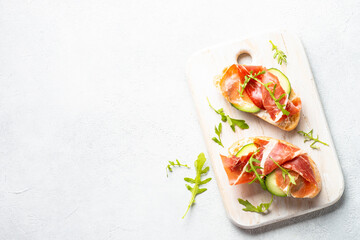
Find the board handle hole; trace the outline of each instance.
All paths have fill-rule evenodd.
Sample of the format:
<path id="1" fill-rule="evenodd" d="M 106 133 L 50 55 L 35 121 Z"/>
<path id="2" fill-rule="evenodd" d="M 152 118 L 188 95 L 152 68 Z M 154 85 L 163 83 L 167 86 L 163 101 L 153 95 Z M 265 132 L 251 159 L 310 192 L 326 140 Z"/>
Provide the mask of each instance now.
<path id="1" fill-rule="evenodd" d="M 244 53 L 240 53 L 237 58 L 237 62 L 238 64 L 242 64 L 243 66 L 243 64 L 247 65 L 251 64 L 252 60 L 252 58 L 250 54 L 246 52 L 242 52 Z"/>

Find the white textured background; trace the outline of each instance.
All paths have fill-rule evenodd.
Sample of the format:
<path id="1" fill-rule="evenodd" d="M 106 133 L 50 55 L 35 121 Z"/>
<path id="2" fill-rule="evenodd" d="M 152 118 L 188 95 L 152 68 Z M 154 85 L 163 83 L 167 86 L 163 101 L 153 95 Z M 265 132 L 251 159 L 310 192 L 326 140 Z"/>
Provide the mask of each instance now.
<path id="1" fill-rule="evenodd" d="M 360 165 L 359 89 L 360 49 L 360 1 L 300 1 L 292 5 L 289 1 L 121 1 L 117 0 L 87 1 L 36 1 L 0 0 L 0 239 L 260 239 L 355 239 L 359 234 L 360 189 L 357 176 Z M 177 170 L 167 178 L 165 171 L 166 162 L 177 158 L 190 164 L 205 148 L 185 76 L 186 60 L 193 52 L 220 42 L 238 39 L 250 34 L 273 29 L 288 29 L 297 34 L 303 41 L 323 103 L 345 177 L 346 189 L 343 198 L 334 206 L 316 213 L 252 231 L 240 229 L 232 225 L 226 217 L 215 181 L 209 183 L 207 192 L 197 198 L 197 205 L 193 207 L 185 220 L 181 220 L 190 196 L 184 185 L 183 177 L 194 175 L 193 170 Z"/>

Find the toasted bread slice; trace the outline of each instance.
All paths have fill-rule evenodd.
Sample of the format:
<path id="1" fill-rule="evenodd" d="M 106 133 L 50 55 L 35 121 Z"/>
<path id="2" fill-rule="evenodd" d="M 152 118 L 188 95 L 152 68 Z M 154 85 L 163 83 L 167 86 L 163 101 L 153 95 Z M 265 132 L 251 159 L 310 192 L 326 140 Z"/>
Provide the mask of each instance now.
<path id="1" fill-rule="evenodd" d="M 278 122 L 273 121 L 268 113 L 264 110 L 259 110 L 261 111 L 254 113 L 250 113 L 281 129 L 286 131 L 290 131 L 296 128 L 298 124 L 300 119 L 300 115 L 301 111 L 289 117 L 282 121 Z M 222 74 L 214 77 L 214 84 L 219 91 L 225 98 L 225 99 L 231 103 L 226 95 L 222 90 L 220 85 L 223 74 L 226 72 L 227 68 L 225 68 Z M 290 96 L 289 97 L 289 101 L 291 101 L 296 98 L 297 98 L 297 96 L 293 89 L 291 88 Z"/>
<path id="2" fill-rule="evenodd" d="M 318 195 L 321 190 L 322 187 L 321 178 L 319 171 L 315 163 L 312 158 L 308 155 L 307 154 L 307 159 L 309 160 L 311 168 L 313 172 L 316 183 L 315 185 L 309 193 L 303 195 L 297 194 L 292 194 L 292 192 L 299 191 L 302 186 L 299 183 L 299 186 L 294 185 L 290 191 L 290 195 L 295 198 L 313 198 Z M 230 156 L 234 156 L 242 147 L 250 143 L 253 143 L 255 139 L 260 139 L 268 141 L 273 140 L 271 139 L 278 141 L 291 147 L 298 148 L 298 147 L 288 142 L 281 140 L 276 139 L 269 137 L 261 136 L 259 137 L 251 137 L 242 139 L 234 143 L 228 150 Z M 301 183 L 301 181 L 307 181 L 302 178 L 300 178 L 298 182 Z"/>

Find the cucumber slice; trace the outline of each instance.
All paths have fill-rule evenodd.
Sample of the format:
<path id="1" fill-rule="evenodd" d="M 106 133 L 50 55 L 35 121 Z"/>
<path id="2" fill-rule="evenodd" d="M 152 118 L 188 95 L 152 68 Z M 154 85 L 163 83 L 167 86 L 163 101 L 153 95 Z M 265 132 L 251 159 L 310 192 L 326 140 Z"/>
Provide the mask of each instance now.
<path id="1" fill-rule="evenodd" d="M 274 170 L 273 172 L 266 176 L 265 183 L 268 191 L 274 195 L 281 197 L 285 197 L 288 195 L 282 189 L 277 186 L 276 181 L 276 174 Z"/>
<path id="2" fill-rule="evenodd" d="M 262 109 L 258 108 L 255 104 L 245 103 L 240 104 L 242 105 L 238 104 L 235 104 L 231 103 L 232 106 L 239 110 L 244 112 L 255 113 L 260 111 Z"/>
<path id="3" fill-rule="evenodd" d="M 246 155 L 247 155 L 252 152 L 255 152 L 257 149 L 256 145 L 254 143 L 250 143 L 246 145 L 241 148 L 235 155 L 236 157 L 240 157 Z"/>
<path id="4" fill-rule="evenodd" d="M 275 68 L 270 68 L 272 69 L 268 69 L 268 71 L 277 77 L 279 81 L 281 86 L 288 95 L 290 95 L 291 89 L 291 85 L 287 77 L 279 70 Z"/>

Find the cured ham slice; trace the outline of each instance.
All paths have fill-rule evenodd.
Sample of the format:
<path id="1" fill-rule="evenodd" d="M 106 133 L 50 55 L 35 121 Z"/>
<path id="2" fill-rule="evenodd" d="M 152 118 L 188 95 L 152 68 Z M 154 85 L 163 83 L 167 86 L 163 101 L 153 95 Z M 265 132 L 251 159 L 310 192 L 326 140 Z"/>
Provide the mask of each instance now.
<path id="1" fill-rule="evenodd" d="M 252 153 L 249 153 L 249 154 L 240 158 L 236 157 L 237 156 L 225 157 L 227 156 L 220 155 L 223 163 L 223 165 L 228 177 L 230 186 L 231 185 L 235 185 L 243 183 L 251 182 L 254 178 L 255 177 L 254 173 L 249 173 L 245 171 Z"/>
<path id="2" fill-rule="evenodd" d="M 263 174 L 267 175 L 268 174 L 278 167 L 274 162 L 274 161 L 280 165 L 292 159 L 297 156 L 301 152 L 300 149 L 294 146 L 289 145 L 279 141 L 277 141 L 270 146 L 267 145 L 263 146 L 262 147 L 267 150 L 264 150 L 264 153 L 269 153 L 267 154 L 263 154 L 261 161 L 262 162 L 263 170 Z"/>
<path id="3" fill-rule="evenodd" d="M 292 160 L 287 162 L 283 165 L 282 166 L 287 169 L 293 170 L 294 171 L 301 175 L 304 179 L 310 182 L 315 184 L 317 183 L 315 178 L 314 173 L 310 164 L 309 158 L 307 154 L 303 154 L 299 156 L 298 156 Z"/>
<path id="4" fill-rule="evenodd" d="M 296 156 L 301 153 L 299 148 L 282 142 L 278 140 L 273 139 L 269 140 L 265 140 L 261 138 L 254 138 L 254 142 L 259 148 L 259 152 L 256 158 L 261 161 L 261 165 L 263 168 L 263 174 L 268 174 L 278 167 L 274 162 L 275 161 L 280 165 L 287 161 L 292 159 Z"/>
<path id="5" fill-rule="evenodd" d="M 245 72 L 244 73 L 244 68 L 241 72 L 239 69 L 239 65 L 233 64 L 225 70 L 222 77 L 220 81 L 220 87 L 225 98 L 231 103 L 237 103 L 246 102 L 253 103 L 252 100 L 247 93 L 247 91 L 243 91 L 243 97 L 240 97 L 239 90 L 241 89 L 240 84 L 243 84 L 245 80 L 245 75 L 249 74 Z M 257 69 L 255 68 L 264 69 L 261 67 L 252 67 L 252 69 Z"/>
<path id="6" fill-rule="evenodd" d="M 276 178 L 276 183 L 278 187 L 282 189 L 285 193 L 287 193 L 291 191 L 292 183 L 290 183 L 290 179 L 287 174 L 286 176 L 285 174 L 285 180 L 282 173 L 282 170 L 279 168 L 275 170 Z M 298 173 L 290 171 L 290 173 L 295 179 L 295 183 L 297 179 L 298 179 L 299 175 Z"/>
<path id="7" fill-rule="evenodd" d="M 269 72 L 266 72 L 262 77 L 262 82 L 265 84 L 269 84 L 268 87 L 273 93 L 274 89 L 275 86 L 275 93 L 274 95 L 277 100 L 280 96 L 284 94 L 284 96 L 279 102 L 280 104 L 285 105 L 288 101 L 288 95 L 286 94 L 284 90 L 281 86 L 277 77 Z M 281 110 L 279 109 L 275 103 L 275 102 L 271 97 L 269 91 L 262 84 L 261 88 L 263 105 L 266 110 L 269 114 L 272 120 L 276 120 L 276 118 L 280 119 L 283 115 Z M 276 116 L 280 115 L 280 117 Z"/>
<path id="8" fill-rule="evenodd" d="M 261 84 L 255 81 L 251 80 L 250 80 L 245 88 L 245 91 L 254 104 L 258 107 L 264 110 L 262 93 L 261 87 Z M 243 84 L 245 80 L 245 76 L 251 74 L 251 73 L 256 74 L 267 69 L 261 66 L 252 66 L 238 65 L 239 73 L 241 80 Z M 258 77 L 261 78 L 261 75 Z"/>
<path id="9" fill-rule="evenodd" d="M 291 183 L 289 178 L 288 175 L 285 175 L 285 181 L 281 170 L 279 168 L 275 170 L 276 178 L 276 182 L 277 186 L 283 190 L 286 193 L 296 198 L 305 198 L 310 197 L 315 194 L 319 191 L 319 188 L 316 181 L 312 182 L 311 182 L 304 178 L 301 174 L 301 171 L 300 173 L 293 171 L 290 170 L 289 173 L 294 177 L 295 181 L 295 185 Z M 281 166 L 285 168 L 285 165 Z"/>
<path id="10" fill-rule="evenodd" d="M 298 177 L 296 181 L 296 185 L 293 185 L 291 188 L 290 193 L 293 197 L 298 198 L 306 198 L 310 197 L 319 192 L 319 189 L 317 185 L 308 181 L 301 177 Z"/>
<path id="11" fill-rule="evenodd" d="M 293 101 L 288 101 L 286 106 L 286 110 L 289 111 L 290 115 L 294 115 L 299 112 L 300 112 L 302 104 L 301 103 L 301 99 L 298 97 L 297 97 L 292 100 Z"/>

